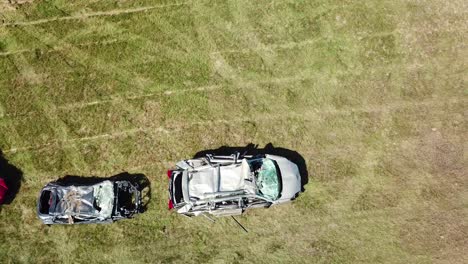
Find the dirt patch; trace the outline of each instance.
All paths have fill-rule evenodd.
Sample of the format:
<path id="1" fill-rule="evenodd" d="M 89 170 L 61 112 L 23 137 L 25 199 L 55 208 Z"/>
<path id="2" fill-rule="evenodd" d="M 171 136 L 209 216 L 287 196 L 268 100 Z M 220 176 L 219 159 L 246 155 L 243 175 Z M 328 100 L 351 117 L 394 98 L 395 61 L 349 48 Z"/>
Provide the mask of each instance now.
<path id="1" fill-rule="evenodd" d="M 13 11 L 17 9 L 14 6 L 7 2 L 2 2 L 4 1 L 0 2 L 0 11 L 2 12 L 9 11 Z"/>
<path id="2" fill-rule="evenodd" d="M 468 248 L 468 224 L 464 221 L 459 220 L 466 218 L 462 209 L 443 212 L 440 211 L 436 212 L 422 213 L 417 217 L 407 220 L 400 230 L 400 237 L 404 248 L 412 254 L 425 255 L 429 255 L 432 259 L 442 263 L 463 263 L 464 254 L 463 253 L 464 249 Z"/>
<path id="3" fill-rule="evenodd" d="M 415 173 L 428 175 L 432 182 L 425 182 L 432 185 L 434 184 L 443 185 L 451 184 L 460 186 L 466 184 L 466 180 L 464 176 L 467 172 L 464 156 L 464 138 L 447 131 L 440 130 L 436 128 L 425 128 L 418 131 L 412 132 L 411 136 L 404 140 L 397 146 L 395 145 L 388 149 L 386 154 L 379 163 L 378 170 L 382 175 L 392 176 L 403 183 L 408 180 L 411 174 Z"/>
<path id="4" fill-rule="evenodd" d="M 352 206 L 352 211 L 363 211 L 379 209 L 394 207 L 398 206 L 398 203 L 400 198 L 398 194 L 395 190 L 390 190 L 378 188 L 367 187 L 359 196 Z"/>
<path id="5" fill-rule="evenodd" d="M 0 2 L 0 10 L 1 12 L 10 11 L 15 11 L 19 5 L 32 3 L 35 0 L 3 0 L 1 1 Z"/>
<path id="6" fill-rule="evenodd" d="M 466 167 L 464 163 L 464 155 L 463 138 L 451 138 L 445 135 L 434 128 L 434 130 L 429 133 L 421 140 L 420 149 L 423 153 L 426 153 L 426 157 L 429 161 L 431 165 L 431 172 L 436 176 L 443 177 L 445 181 L 449 177 L 455 179 L 461 179 L 463 175 L 466 175 Z"/>
<path id="7" fill-rule="evenodd" d="M 142 111 L 138 111 L 140 112 L 135 116 L 135 120 L 138 125 L 141 126 L 148 126 L 148 124 L 161 123 L 163 119 L 163 116 L 161 110 L 162 106 L 159 102 L 151 101 L 147 101 L 142 104 Z"/>

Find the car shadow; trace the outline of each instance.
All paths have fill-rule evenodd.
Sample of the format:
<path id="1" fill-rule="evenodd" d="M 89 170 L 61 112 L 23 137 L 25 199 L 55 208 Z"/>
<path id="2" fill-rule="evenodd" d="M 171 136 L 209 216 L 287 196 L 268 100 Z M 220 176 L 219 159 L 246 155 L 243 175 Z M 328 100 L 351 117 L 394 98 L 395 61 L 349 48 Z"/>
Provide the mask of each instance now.
<path id="1" fill-rule="evenodd" d="M 104 180 L 119 181 L 128 181 L 137 186 L 138 191 L 140 191 L 142 196 L 142 207 L 140 212 L 142 213 L 146 211 L 148 207 L 149 203 L 151 199 L 151 185 L 149 179 L 145 175 L 140 173 L 132 174 L 127 172 L 123 172 L 113 176 L 106 178 L 92 176 L 90 177 L 68 175 L 64 177 L 57 180 L 56 183 L 67 186 L 76 185 L 91 185 L 96 184 Z"/>
<path id="2" fill-rule="evenodd" d="M 258 148 L 258 145 L 251 143 L 243 147 L 220 146 L 220 148 L 214 149 L 205 150 L 198 152 L 194 155 L 194 158 L 204 157 L 208 154 L 228 156 L 234 153 L 238 152 L 242 155 L 249 155 L 268 154 L 280 156 L 284 157 L 295 163 L 298 166 L 301 177 L 301 187 L 302 191 L 304 191 L 309 179 L 309 176 L 305 160 L 302 155 L 295 151 L 288 149 L 279 147 L 275 147 L 272 143 L 268 143 L 264 148 Z"/>
<path id="3" fill-rule="evenodd" d="M 20 190 L 21 184 L 23 180 L 23 172 L 19 169 L 13 165 L 9 163 L 9 162 L 4 156 L 2 151 L 0 149 L 0 177 L 4 180 L 6 185 L 8 189 L 6 192 L 4 199 L 3 204 L 11 204 Z"/>

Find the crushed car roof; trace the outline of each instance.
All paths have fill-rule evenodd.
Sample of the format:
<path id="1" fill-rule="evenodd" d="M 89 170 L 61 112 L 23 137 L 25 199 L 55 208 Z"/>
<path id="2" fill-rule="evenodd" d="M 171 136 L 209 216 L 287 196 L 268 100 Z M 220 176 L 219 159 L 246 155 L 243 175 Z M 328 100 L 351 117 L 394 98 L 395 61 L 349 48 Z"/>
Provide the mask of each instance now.
<path id="1" fill-rule="evenodd" d="M 192 171 L 189 171 L 187 175 L 188 179 L 189 196 L 203 199 L 214 193 L 223 192 L 232 192 L 246 189 L 246 184 L 245 180 L 250 170 L 246 160 L 243 160 L 242 163 L 233 164 L 225 166 L 205 166 Z"/>
<path id="2" fill-rule="evenodd" d="M 55 207 L 52 209 L 51 213 L 67 216 L 96 217 L 104 219 L 110 217 L 112 213 L 114 198 L 114 187 L 112 182 L 108 181 L 104 181 L 98 184 L 90 186 L 72 186 L 55 188 L 56 202 Z"/>

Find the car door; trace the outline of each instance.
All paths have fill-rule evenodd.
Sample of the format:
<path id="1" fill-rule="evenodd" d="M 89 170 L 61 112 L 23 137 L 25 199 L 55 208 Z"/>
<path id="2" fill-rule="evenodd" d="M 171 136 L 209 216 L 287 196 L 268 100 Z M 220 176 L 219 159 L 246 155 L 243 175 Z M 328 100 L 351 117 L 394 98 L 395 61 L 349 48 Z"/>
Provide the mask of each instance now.
<path id="1" fill-rule="evenodd" d="M 268 207 L 272 205 L 272 203 L 262 199 L 258 198 L 253 198 L 248 200 L 247 199 L 246 205 L 246 209 L 257 208 L 264 208 Z"/>
<path id="2" fill-rule="evenodd" d="M 53 218 L 52 221 L 55 224 L 69 224 L 69 220 L 68 217 L 62 216 L 57 216 Z"/>
<path id="3" fill-rule="evenodd" d="M 244 208 L 243 204 L 244 204 L 242 199 L 240 197 L 239 199 L 231 200 L 227 200 L 220 202 L 216 203 L 215 210 L 211 210 L 211 214 L 215 216 L 226 216 L 241 215 L 243 212 Z"/>

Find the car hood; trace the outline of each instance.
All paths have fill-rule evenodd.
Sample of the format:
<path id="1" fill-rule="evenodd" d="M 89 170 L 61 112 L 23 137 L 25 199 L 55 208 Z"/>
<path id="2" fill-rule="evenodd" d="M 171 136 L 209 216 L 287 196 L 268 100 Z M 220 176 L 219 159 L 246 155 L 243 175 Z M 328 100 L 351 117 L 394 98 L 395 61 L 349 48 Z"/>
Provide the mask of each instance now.
<path id="1" fill-rule="evenodd" d="M 301 191 L 301 178 L 298 167 L 297 165 L 286 158 L 280 156 L 272 155 L 266 155 L 266 157 L 275 161 L 280 169 L 281 172 L 282 190 L 279 200 L 289 200 L 295 197 L 297 193 Z"/>

